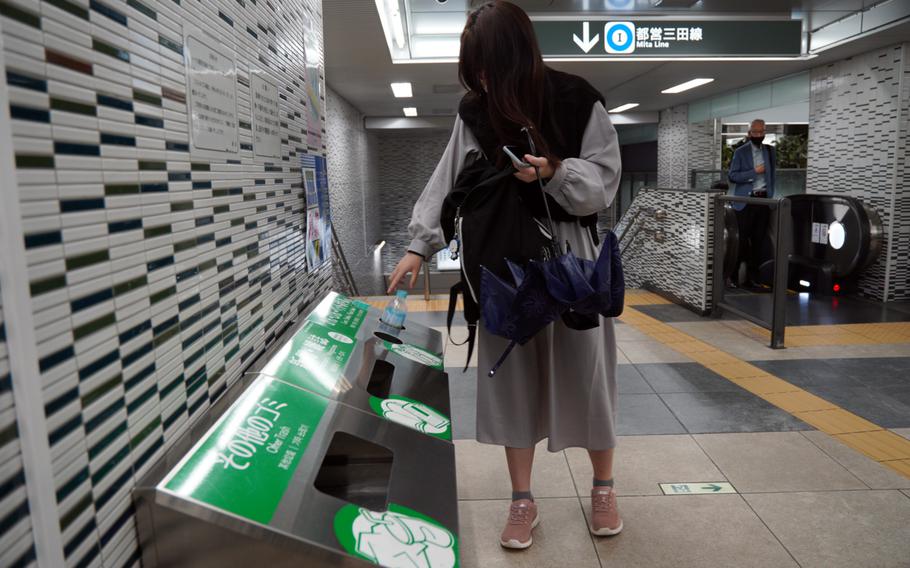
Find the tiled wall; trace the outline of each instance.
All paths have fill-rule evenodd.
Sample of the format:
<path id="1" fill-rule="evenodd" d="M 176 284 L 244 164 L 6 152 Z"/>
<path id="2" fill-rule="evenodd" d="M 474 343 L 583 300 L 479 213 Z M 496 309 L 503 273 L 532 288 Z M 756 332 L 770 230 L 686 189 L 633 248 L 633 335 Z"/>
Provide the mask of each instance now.
<path id="1" fill-rule="evenodd" d="M 665 293 L 698 312 L 708 311 L 711 306 L 712 227 L 708 220 L 711 214 L 714 194 L 688 191 L 674 191 L 646 188 L 640 191 L 627 212 L 616 226 L 615 233 L 620 237 L 625 279 L 628 288 L 646 287 Z"/>
<path id="2" fill-rule="evenodd" d="M 13 395 L 6 338 L 7 329 L 3 317 L 2 301 L 0 301 L 0 566 L 9 567 L 35 565 L 35 550 L 23 469 Z"/>
<path id="3" fill-rule="evenodd" d="M 11 128 L 17 172 L 3 183 L 19 193 L 28 271 L 5 277 L 27 279 L 35 331 L 41 376 L 22 380 L 41 381 L 51 452 L 50 461 L 57 506 L 67 566 L 125 566 L 139 563 L 129 489 L 168 445 L 232 383 L 266 342 L 330 283 L 331 265 L 314 274 L 307 274 L 302 235 L 304 207 L 298 157 L 307 150 L 307 102 L 303 45 L 305 17 L 312 17 L 316 46 L 307 56 L 321 64 L 321 1 L 315 0 L 1 0 L 0 17 L 4 49 L 0 63 L 8 84 L 10 108 L 0 110 L 0 130 Z M 223 53 L 235 57 L 239 151 L 231 153 L 190 153 L 183 37 L 192 25 Z M 254 157 L 250 83 L 251 70 L 263 71 L 279 89 L 281 156 L 272 158 Z M 15 470 L 14 444 L 6 444 L 2 475 Z M 25 553 L 28 538 L 16 543 Z"/>
<path id="4" fill-rule="evenodd" d="M 407 229 L 415 202 L 423 190 L 440 159 L 451 135 L 450 131 L 434 131 L 426 133 L 405 133 L 383 132 L 379 138 L 379 185 L 382 198 L 381 212 L 381 235 L 388 243 L 382 252 L 383 271 L 390 273 L 406 250 L 410 240 Z"/>
<path id="5" fill-rule="evenodd" d="M 661 111 L 658 126 L 658 185 L 662 188 L 686 188 L 690 186 L 690 170 L 695 169 L 715 169 L 719 160 L 720 144 L 715 133 L 715 124 L 713 119 L 690 123 L 688 117 L 688 105 L 681 105 Z"/>
<path id="6" fill-rule="evenodd" d="M 662 188 L 683 188 L 688 186 L 687 158 L 688 136 L 688 115 L 687 106 L 682 105 L 661 111 L 658 127 L 658 185 Z"/>
<path id="7" fill-rule="evenodd" d="M 866 272 L 860 283 L 862 294 L 881 300 L 910 300 L 910 209 L 910 184 L 907 155 L 910 142 L 910 45 L 904 44 L 875 51 L 811 70 L 810 120 L 807 186 L 808 193 L 833 193 L 858 197 L 879 212 L 885 227 L 886 246 L 879 261 Z"/>
<path id="8" fill-rule="evenodd" d="M 329 88 L 327 92 L 327 138 L 328 168 L 333 220 L 336 233 L 361 295 L 375 295 L 384 293 L 380 259 L 378 254 L 374 254 L 376 244 L 381 238 L 381 210 L 379 167 L 380 161 L 378 135 L 364 130 L 362 113 Z M 330 83 L 332 77 L 326 77 Z"/>

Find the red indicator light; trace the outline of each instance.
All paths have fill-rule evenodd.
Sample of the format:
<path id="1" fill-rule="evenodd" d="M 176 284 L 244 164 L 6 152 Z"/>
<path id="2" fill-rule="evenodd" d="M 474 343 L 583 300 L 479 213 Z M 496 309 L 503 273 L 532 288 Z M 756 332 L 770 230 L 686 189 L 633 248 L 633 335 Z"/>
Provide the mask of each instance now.
<path id="1" fill-rule="evenodd" d="M 833 291 L 835 292 L 839 292 L 841 288 L 839 284 L 835 283 L 833 287 Z"/>

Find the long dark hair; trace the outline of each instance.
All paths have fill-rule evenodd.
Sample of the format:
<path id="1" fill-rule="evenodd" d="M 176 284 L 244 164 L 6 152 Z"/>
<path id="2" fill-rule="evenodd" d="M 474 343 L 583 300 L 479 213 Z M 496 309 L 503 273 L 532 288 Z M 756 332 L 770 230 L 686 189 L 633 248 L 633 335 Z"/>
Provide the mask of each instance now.
<path id="1" fill-rule="evenodd" d="M 555 168 L 561 160 L 552 154 L 541 132 L 545 111 L 546 67 L 542 58 L 532 23 L 526 13 L 516 5 L 503 0 L 499 0 L 483 4 L 469 15 L 461 39 L 459 62 L 459 79 L 470 95 L 483 99 L 495 134 L 501 144 L 515 144 L 527 148 L 526 136 L 521 129 L 527 127 L 536 147 L 537 155 L 545 156 Z M 502 157 L 497 155 L 496 161 L 501 162 Z"/>

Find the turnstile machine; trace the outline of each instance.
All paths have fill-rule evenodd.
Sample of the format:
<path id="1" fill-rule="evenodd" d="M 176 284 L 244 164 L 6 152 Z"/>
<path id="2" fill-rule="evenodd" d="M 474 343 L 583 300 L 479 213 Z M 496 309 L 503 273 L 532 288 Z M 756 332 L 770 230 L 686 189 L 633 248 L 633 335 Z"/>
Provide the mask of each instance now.
<path id="1" fill-rule="evenodd" d="M 242 377 L 168 452 L 137 487 L 134 493 L 144 566 L 214 567 L 251 565 L 308 567 L 376 565 L 429 568 L 458 566 L 457 499 L 447 377 L 442 366 L 440 333 L 409 321 L 403 330 L 389 329 L 379 322 L 379 312 L 362 303 L 331 292 L 310 312 L 290 339 L 259 369 Z"/>

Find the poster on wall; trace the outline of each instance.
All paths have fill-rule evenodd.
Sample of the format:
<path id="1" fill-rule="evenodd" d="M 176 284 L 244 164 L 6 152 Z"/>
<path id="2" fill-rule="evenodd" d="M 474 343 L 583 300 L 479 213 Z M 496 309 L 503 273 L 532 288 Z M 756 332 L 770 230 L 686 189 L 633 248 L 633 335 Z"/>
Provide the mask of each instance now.
<path id="1" fill-rule="evenodd" d="M 236 63 L 232 51 L 224 45 L 194 28 L 188 26 L 185 30 L 184 43 L 187 80 L 187 98 L 190 121 L 190 142 L 192 151 L 229 152 L 236 153 L 239 149 L 236 77 Z"/>
<path id="2" fill-rule="evenodd" d="M 322 149 L 322 128 L 324 112 L 323 97 L 324 89 L 322 85 L 319 40 L 316 34 L 315 22 L 316 18 L 308 8 L 304 12 L 304 42 L 305 72 L 306 78 L 305 85 L 307 105 L 307 141 L 308 147 L 317 151 Z"/>
<path id="3" fill-rule="evenodd" d="M 277 87 L 267 78 L 263 72 L 258 72 L 251 72 L 250 80 L 251 102 L 251 122 L 253 133 L 253 148 L 255 156 L 281 158 L 280 113 L 280 105 Z"/>
<path id="4" fill-rule="evenodd" d="M 312 271 L 318 269 L 327 261 L 331 259 L 332 234 L 326 163 L 325 158 L 305 153 L 301 158 L 301 167 L 306 200 L 306 250 L 308 267 Z"/>

